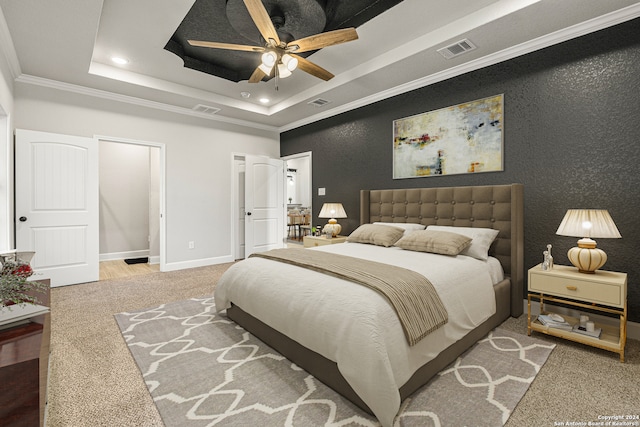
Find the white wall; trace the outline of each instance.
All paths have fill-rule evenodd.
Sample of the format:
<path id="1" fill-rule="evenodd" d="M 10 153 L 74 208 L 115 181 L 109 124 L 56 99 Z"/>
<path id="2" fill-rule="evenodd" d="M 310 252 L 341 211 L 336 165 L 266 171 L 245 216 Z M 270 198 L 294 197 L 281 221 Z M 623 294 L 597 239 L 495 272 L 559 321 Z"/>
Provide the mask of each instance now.
<path id="1" fill-rule="evenodd" d="M 233 260 L 231 227 L 232 179 L 232 153 L 243 153 L 279 158 L 279 135 L 277 131 L 262 130 L 160 111 L 123 103 L 21 83 L 16 83 L 14 125 L 19 128 L 90 137 L 100 135 L 166 144 L 166 254 L 167 270 L 178 269 L 229 261 Z M 195 249 L 188 249 L 188 241 L 195 241 Z"/>
<path id="2" fill-rule="evenodd" d="M 149 147 L 150 185 L 149 196 L 149 233 L 150 237 L 149 246 L 149 255 L 151 264 L 156 264 L 160 263 L 160 210 L 161 206 L 160 183 L 160 149 L 156 147 Z"/>
<path id="3" fill-rule="evenodd" d="M 150 148 L 146 146 L 105 141 L 99 141 L 99 241 L 100 260 L 145 257 L 149 255 L 149 232 L 150 173 Z"/>
<path id="4" fill-rule="evenodd" d="M 0 55 L 0 252 L 14 248 L 13 221 L 13 153 L 12 124 L 11 124 L 14 106 L 13 103 L 13 78 L 10 67 L 4 55 Z"/>

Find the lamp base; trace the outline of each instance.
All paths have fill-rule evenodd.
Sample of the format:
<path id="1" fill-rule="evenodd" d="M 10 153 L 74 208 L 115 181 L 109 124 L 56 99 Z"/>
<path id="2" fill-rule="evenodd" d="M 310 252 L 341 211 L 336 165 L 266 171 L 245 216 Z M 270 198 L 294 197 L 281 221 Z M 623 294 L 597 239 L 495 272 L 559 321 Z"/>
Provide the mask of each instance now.
<path id="1" fill-rule="evenodd" d="M 602 250 L 596 247 L 596 242 L 590 239 L 581 239 L 578 243 L 578 247 L 570 248 L 567 254 L 571 263 L 578 268 L 579 272 L 589 274 L 593 274 L 607 262 L 607 254 Z"/>
<path id="2" fill-rule="evenodd" d="M 324 226 L 322 230 L 325 234 L 331 231 L 332 237 L 336 237 L 340 233 L 342 229 L 340 224 L 338 224 L 336 219 L 330 219 L 326 225 Z"/>

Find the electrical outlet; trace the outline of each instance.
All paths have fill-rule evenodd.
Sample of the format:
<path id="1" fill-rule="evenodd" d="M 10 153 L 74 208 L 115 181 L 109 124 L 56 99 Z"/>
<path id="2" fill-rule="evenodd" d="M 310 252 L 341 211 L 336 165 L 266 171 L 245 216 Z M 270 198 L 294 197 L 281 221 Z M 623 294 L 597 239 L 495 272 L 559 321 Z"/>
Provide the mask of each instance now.
<path id="1" fill-rule="evenodd" d="M 188 247 L 189 249 L 193 249 L 195 248 L 195 244 L 194 241 L 189 241 L 188 243 Z"/>

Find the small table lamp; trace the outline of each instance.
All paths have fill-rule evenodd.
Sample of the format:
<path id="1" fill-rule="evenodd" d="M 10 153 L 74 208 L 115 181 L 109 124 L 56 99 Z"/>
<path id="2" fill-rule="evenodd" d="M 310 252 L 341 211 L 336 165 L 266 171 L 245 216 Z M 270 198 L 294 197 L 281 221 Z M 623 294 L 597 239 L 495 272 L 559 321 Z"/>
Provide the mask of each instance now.
<path id="1" fill-rule="evenodd" d="M 596 248 L 596 241 L 591 238 L 622 238 L 613 220 L 607 210 L 581 209 L 569 209 L 565 215 L 561 223 L 556 232 L 557 235 L 576 237 L 582 237 L 578 242 L 578 246 L 569 249 L 568 254 L 569 259 L 573 265 L 577 267 L 580 272 L 593 274 L 598 269 L 604 265 L 607 260 L 607 255 L 603 250 Z"/>
<path id="2" fill-rule="evenodd" d="M 342 228 L 337 222 L 336 218 L 347 218 L 346 213 L 341 203 L 324 203 L 322 208 L 319 214 L 319 218 L 330 218 L 327 224 L 323 228 L 323 232 L 327 233 L 330 229 L 333 238 L 340 233 Z"/>

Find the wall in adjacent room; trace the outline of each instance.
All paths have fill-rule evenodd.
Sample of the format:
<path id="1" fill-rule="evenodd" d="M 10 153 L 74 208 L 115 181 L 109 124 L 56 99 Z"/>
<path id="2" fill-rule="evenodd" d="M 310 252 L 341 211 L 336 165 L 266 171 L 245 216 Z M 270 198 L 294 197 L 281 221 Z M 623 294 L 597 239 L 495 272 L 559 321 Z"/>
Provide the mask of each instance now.
<path id="1" fill-rule="evenodd" d="M 405 188 L 520 183 L 525 185 L 525 266 L 529 268 L 542 261 L 542 250 L 551 242 L 556 263 L 569 264 L 566 252 L 578 239 L 554 235 L 558 226 L 568 208 L 608 208 L 622 235 L 622 239 L 600 239 L 597 244 L 608 253 L 609 259 L 603 269 L 628 272 L 629 320 L 640 322 L 640 270 L 637 253 L 640 230 L 637 214 L 640 210 L 640 152 L 638 128 L 640 121 L 640 18 L 508 61 L 391 98 L 281 134 L 281 152 L 282 156 L 313 150 L 314 223 L 323 201 L 343 202 L 349 218 L 341 221 L 346 233 L 355 230 L 359 221 L 359 189 Z M 504 93 L 504 171 L 396 180 L 392 179 L 392 120 L 490 96 Z M 325 187 L 327 196 L 317 195 L 317 187 Z"/>
<path id="2" fill-rule="evenodd" d="M 150 241 L 150 189 L 151 183 L 150 152 L 151 148 L 146 146 L 105 141 L 99 141 L 99 250 L 101 260 L 147 257 L 149 253 Z M 136 252 L 145 252 L 140 254 L 136 256 Z M 157 182 L 160 177 L 154 177 Z"/>

